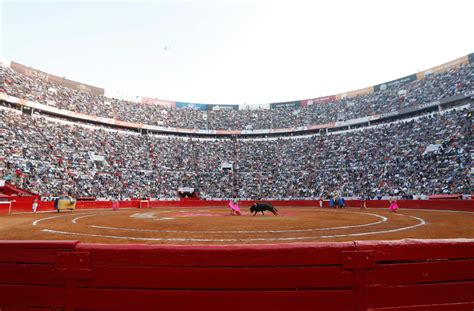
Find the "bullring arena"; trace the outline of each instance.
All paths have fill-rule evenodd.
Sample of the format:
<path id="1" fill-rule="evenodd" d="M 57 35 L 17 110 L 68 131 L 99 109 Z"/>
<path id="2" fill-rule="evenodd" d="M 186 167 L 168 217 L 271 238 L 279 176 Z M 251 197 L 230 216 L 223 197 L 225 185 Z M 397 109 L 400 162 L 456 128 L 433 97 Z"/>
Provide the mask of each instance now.
<path id="1" fill-rule="evenodd" d="M 379 208 L 360 209 L 356 208 L 332 209 L 326 208 L 285 206 L 279 207 L 280 215 L 276 216 L 268 212 L 254 216 L 246 208 L 242 216 L 231 216 L 224 202 L 221 207 L 208 207 L 201 203 L 201 207 L 161 207 L 136 209 L 131 208 L 114 211 L 110 209 L 82 210 L 61 213 L 49 212 L 14 214 L 0 218 L 0 233 L 4 239 L 15 240 L 50 240 L 77 239 L 89 243 L 122 243 L 210 245 L 311 242 L 333 242 L 361 240 L 431 239 L 474 238 L 474 213 L 469 211 L 403 209 L 396 213 L 389 212 L 385 202 L 374 202 Z"/>
<path id="2" fill-rule="evenodd" d="M 474 52 L 446 63 L 401 78 L 354 91 L 316 98 L 267 104 L 264 109 L 242 109 L 238 106 L 180 102 L 139 96 L 113 96 L 104 89 L 54 75 L 11 61 L 0 61 L 0 237 L 0 311 L 185 310 L 317 310 L 396 311 L 431 310 L 474 311 L 474 225 L 472 123 L 474 92 Z M 280 213 L 251 214 L 248 207 L 255 202 L 273 204 Z M 228 206 L 239 203 L 241 215 L 232 215 Z M 345 201 L 346 208 L 328 208 L 335 202 Z"/>

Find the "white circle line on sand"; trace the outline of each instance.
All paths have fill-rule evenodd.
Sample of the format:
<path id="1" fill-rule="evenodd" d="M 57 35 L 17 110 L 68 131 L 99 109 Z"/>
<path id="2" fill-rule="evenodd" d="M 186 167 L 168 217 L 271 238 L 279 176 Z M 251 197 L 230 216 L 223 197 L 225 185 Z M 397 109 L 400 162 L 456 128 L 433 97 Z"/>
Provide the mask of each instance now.
<path id="1" fill-rule="evenodd" d="M 324 231 L 331 230 L 347 229 L 364 227 L 376 225 L 387 221 L 389 219 L 380 215 L 369 213 L 357 213 L 360 214 L 364 214 L 373 216 L 377 217 L 382 220 L 366 224 L 335 227 L 308 229 L 282 230 L 265 230 L 251 231 L 247 230 L 229 231 L 204 230 L 200 231 L 193 230 L 188 231 L 184 230 L 168 230 L 146 229 L 141 229 L 125 228 L 104 226 L 90 225 L 88 226 L 97 229 L 116 230 L 121 231 L 144 232 L 152 232 L 175 233 L 209 233 L 232 234 L 236 233 L 241 234 L 269 233 L 281 233 L 304 232 Z"/>
<path id="2" fill-rule="evenodd" d="M 319 238 L 334 238 L 338 237 L 355 236 L 361 236 L 374 234 L 387 233 L 397 232 L 412 229 L 421 226 L 425 225 L 426 223 L 424 219 L 414 216 L 413 216 L 398 214 L 398 215 L 416 219 L 417 221 L 418 219 L 419 223 L 411 226 L 394 229 L 379 231 L 367 232 L 348 234 L 334 235 L 322 236 Z"/>
<path id="3" fill-rule="evenodd" d="M 414 211 L 416 212 L 421 211 L 425 211 L 434 212 L 432 211 L 438 212 L 457 213 L 461 213 L 474 214 L 474 211 L 470 212 L 471 211 L 450 210 L 431 209 L 427 209 L 407 208 L 398 208 L 398 211 L 402 211 L 407 212 Z M 354 209 L 375 211 L 380 210 L 388 210 L 388 208 L 372 208 L 374 207 L 366 208 L 362 209 L 354 207 L 350 207 L 349 209 Z"/>
<path id="4" fill-rule="evenodd" d="M 122 236 L 106 235 L 86 233 L 80 233 L 61 231 L 48 229 L 44 229 L 41 231 L 55 234 L 74 235 L 82 236 L 99 237 L 115 239 L 137 240 L 142 241 L 162 241 L 185 242 L 233 242 L 256 241 L 283 241 L 300 240 L 320 238 L 342 237 L 349 236 L 358 236 L 374 234 L 378 234 L 402 231 L 411 229 L 427 224 L 424 220 L 418 217 L 405 215 L 400 215 L 418 220 L 418 224 L 410 226 L 387 230 L 376 231 L 353 234 L 345 234 L 329 236 L 301 237 L 275 238 L 259 238 L 237 239 L 213 239 L 191 238 L 157 238 L 135 237 Z"/>
<path id="5" fill-rule="evenodd" d="M 50 217 L 43 218 L 36 220 L 32 222 L 32 225 L 35 226 L 40 222 L 43 221 L 57 218 L 68 217 L 73 216 L 73 214 L 68 214 L 64 215 L 58 215 Z M 103 214 L 101 213 L 95 213 L 91 214 L 87 214 L 87 216 L 99 214 Z M 85 217 L 83 216 L 82 216 L 78 218 Z M 103 213 L 105 213 L 104 211 Z"/>
<path id="6" fill-rule="evenodd" d="M 40 222 L 43 221 L 56 218 L 60 218 L 64 217 L 71 216 L 70 214 L 66 215 L 61 215 L 49 217 L 36 220 L 32 222 L 32 225 L 35 226 Z"/>
<path id="7" fill-rule="evenodd" d="M 101 213 L 95 213 L 82 216 L 77 217 L 72 220 L 72 223 L 77 224 L 77 220 L 84 218 L 90 217 L 93 216 L 102 214 L 107 213 L 109 212 L 103 212 Z"/>
<path id="8" fill-rule="evenodd" d="M 274 233 L 297 232 L 306 232 L 319 231 L 332 230 L 354 228 L 376 225 L 383 222 L 387 221 L 386 217 L 379 215 L 370 213 L 356 212 L 356 214 L 364 214 L 374 216 L 379 218 L 383 220 L 375 222 L 365 224 L 336 227 L 309 229 L 282 230 L 244 231 L 196 231 L 174 230 L 152 230 L 142 229 L 122 228 L 102 226 L 89 225 L 89 227 L 111 230 L 132 231 L 155 232 L 180 233 L 257 233 L 255 232 L 264 233 Z M 105 212 L 89 214 L 77 217 L 72 219 L 72 223 L 76 224 L 79 219 L 90 217 L 102 214 L 109 213 L 109 211 L 105 211 Z M 154 220 L 170 220 L 175 219 L 170 217 L 163 217 Z M 43 219 L 45 220 L 60 217 L 62 216 L 55 216 L 48 218 Z M 142 213 L 145 214 L 154 214 L 152 213 Z M 63 216 L 69 216 L 68 214 Z"/>
<path id="9" fill-rule="evenodd" d="M 474 210 L 473 212 L 467 211 L 448 210 L 428 209 L 400 209 L 399 207 L 399 210 L 408 211 L 419 211 L 438 212 L 455 213 L 461 213 L 470 214 L 474 214 Z"/>
<path id="10" fill-rule="evenodd" d="M 102 211 L 108 209 L 112 209 L 110 208 L 91 208 L 85 209 L 79 208 L 74 210 L 77 212 L 81 212 L 98 211 Z M 37 214 L 46 214 L 57 213 L 57 210 L 46 210 L 44 211 L 37 211 L 36 215 Z M 12 212 L 11 215 L 31 214 L 35 214 L 35 213 L 31 211 L 32 212 Z M 120 210 L 128 210 L 135 209 L 137 208 L 120 208 Z"/>

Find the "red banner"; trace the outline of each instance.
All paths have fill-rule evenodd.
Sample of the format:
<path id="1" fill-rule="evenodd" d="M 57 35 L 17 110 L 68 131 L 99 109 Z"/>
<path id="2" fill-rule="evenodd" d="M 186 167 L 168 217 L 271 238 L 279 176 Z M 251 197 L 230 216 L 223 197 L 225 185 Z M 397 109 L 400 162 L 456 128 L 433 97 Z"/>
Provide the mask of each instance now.
<path id="1" fill-rule="evenodd" d="M 330 95 L 332 96 L 326 96 L 312 99 L 302 100 L 302 106 L 304 107 L 309 106 L 315 104 L 323 104 L 333 102 L 336 100 L 336 96 L 334 95 Z"/>

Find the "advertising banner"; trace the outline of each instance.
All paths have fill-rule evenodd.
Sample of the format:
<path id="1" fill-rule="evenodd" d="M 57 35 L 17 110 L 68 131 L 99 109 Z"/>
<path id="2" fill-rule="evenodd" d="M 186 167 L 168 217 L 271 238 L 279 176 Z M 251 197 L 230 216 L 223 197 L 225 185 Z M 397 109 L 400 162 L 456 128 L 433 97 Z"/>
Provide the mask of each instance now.
<path id="1" fill-rule="evenodd" d="M 68 88 L 74 89 L 80 91 L 86 91 L 92 93 L 96 95 L 104 95 L 105 91 L 104 89 L 81 83 L 64 78 L 66 77 L 61 77 L 46 73 L 36 69 L 11 61 L 10 68 L 20 73 L 38 78 L 47 81 L 53 82 Z"/>
<path id="2" fill-rule="evenodd" d="M 294 129 L 292 128 L 281 128 L 277 129 L 270 129 L 269 132 L 272 133 L 279 133 L 294 132 Z"/>
<path id="3" fill-rule="evenodd" d="M 293 101 L 291 102 L 270 103 L 270 109 L 297 109 L 301 108 L 301 101 Z"/>
<path id="4" fill-rule="evenodd" d="M 452 61 L 448 62 L 438 66 L 436 66 L 422 72 L 417 73 L 417 79 L 421 80 L 422 79 L 427 75 L 445 71 L 458 66 L 462 64 L 468 64 L 469 62 L 469 56 L 467 55 L 462 57 L 461 57 Z"/>
<path id="5" fill-rule="evenodd" d="M 390 81 L 385 83 L 379 84 L 374 86 L 374 91 L 376 92 L 381 90 L 382 91 L 388 88 L 389 88 L 400 85 L 400 84 L 404 84 L 417 80 L 417 75 L 415 74 L 411 74 L 413 75 L 405 76 L 405 77 Z"/>
<path id="6" fill-rule="evenodd" d="M 362 118 L 358 118 L 342 121 L 338 121 L 335 123 L 335 127 L 340 127 L 352 125 L 357 124 L 365 123 L 369 122 L 369 117 L 360 117 Z"/>
<path id="7" fill-rule="evenodd" d="M 315 104 L 323 104 L 332 102 L 336 101 L 336 96 L 334 95 L 330 95 L 332 96 L 328 96 L 311 99 L 302 100 L 302 106 L 304 107 L 309 106 Z"/>
<path id="8" fill-rule="evenodd" d="M 207 104 L 193 103 L 180 102 L 176 102 L 176 109 L 184 109 L 203 110 L 208 110 L 207 106 L 208 106 Z"/>
<path id="9" fill-rule="evenodd" d="M 239 105 L 221 105 L 209 104 L 211 105 L 207 105 L 208 110 L 239 110 Z"/>
<path id="10" fill-rule="evenodd" d="M 163 100 L 155 98 L 142 97 L 141 102 L 144 104 L 150 104 L 160 106 L 167 108 L 174 109 L 176 108 L 176 102 L 173 101 Z"/>
<path id="11" fill-rule="evenodd" d="M 143 128 L 143 124 L 138 123 L 134 123 L 117 120 L 114 120 L 114 124 L 119 126 L 131 128 Z"/>
<path id="12" fill-rule="evenodd" d="M 104 97 L 126 101 L 137 103 L 141 103 L 142 100 L 143 99 L 139 96 L 128 94 L 122 91 L 118 90 L 105 89 Z"/>
<path id="13" fill-rule="evenodd" d="M 185 133 L 195 133 L 198 131 L 195 129 L 179 128 L 174 128 L 174 132 Z"/>
<path id="14" fill-rule="evenodd" d="M 336 99 L 342 99 L 347 97 L 351 98 L 352 97 L 361 96 L 373 93 L 374 91 L 374 87 L 372 86 L 370 87 L 369 87 L 357 90 L 344 93 L 336 95 Z"/>
<path id="15" fill-rule="evenodd" d="M 380 119 L 381 115 L 380 117 L 380 114 L 374 114 L 376 115 L 372 115 L 368 117 L 369 121 L 377 120 Z"/>
<path id="16" fill-rule="evenodd" d="M 216 130 L 214 131 L 216 134 L 225 135 L 237 135 L 241 134 L 242 131 L 238 130 Z"/>
<path id="17" fill-rule="evenodd" d="M 465 97 L 470 97 L 474 96 L 474 90 L 470 90 L 472 91 L 469 91 L 465 93 L 464 94 Z"/>
<path id="18" fill-rule="evenodd" d="M 317 129 L 330 128 L 334 128 L 336 125 L 336 123 L 334 122 L 330 123 L 322 124 L 311 125 L 308 125 L 307 128 L 309 130 Z"/>
<path id="19" fill-rule="evenodd" d="M 393 111 L 389 112 L 380 114 L 380 118 L 382 119 L 384 118 L 396 116 L 400 114 L 400 112 L 398 111 Z"/>
<path id="20" fill-rule="evenodd" d="M 143 127 L 143 129 L 155 131 L 163 131 L 170 130 L 170 128 L 162 127 L 163 126 L 148 125 L 144 124 Z"/>

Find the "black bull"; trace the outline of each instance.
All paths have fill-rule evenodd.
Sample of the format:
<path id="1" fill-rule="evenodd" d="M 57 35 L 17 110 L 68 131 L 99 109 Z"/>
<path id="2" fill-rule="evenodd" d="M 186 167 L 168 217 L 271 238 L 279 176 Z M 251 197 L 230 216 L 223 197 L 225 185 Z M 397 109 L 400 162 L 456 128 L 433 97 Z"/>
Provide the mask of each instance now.
<path id="1" fill-rule="evenodd" d="M 278 210 L 270 204 L 268 203 L 254 203 L 250 208 L 250 212 L 255 214 L 254 215 L 254 216 L 259 212 L 261 212 L 264 216 L 264 211 L 269 211 L 273 213 L 274 215 L 278 215 Z"/>

